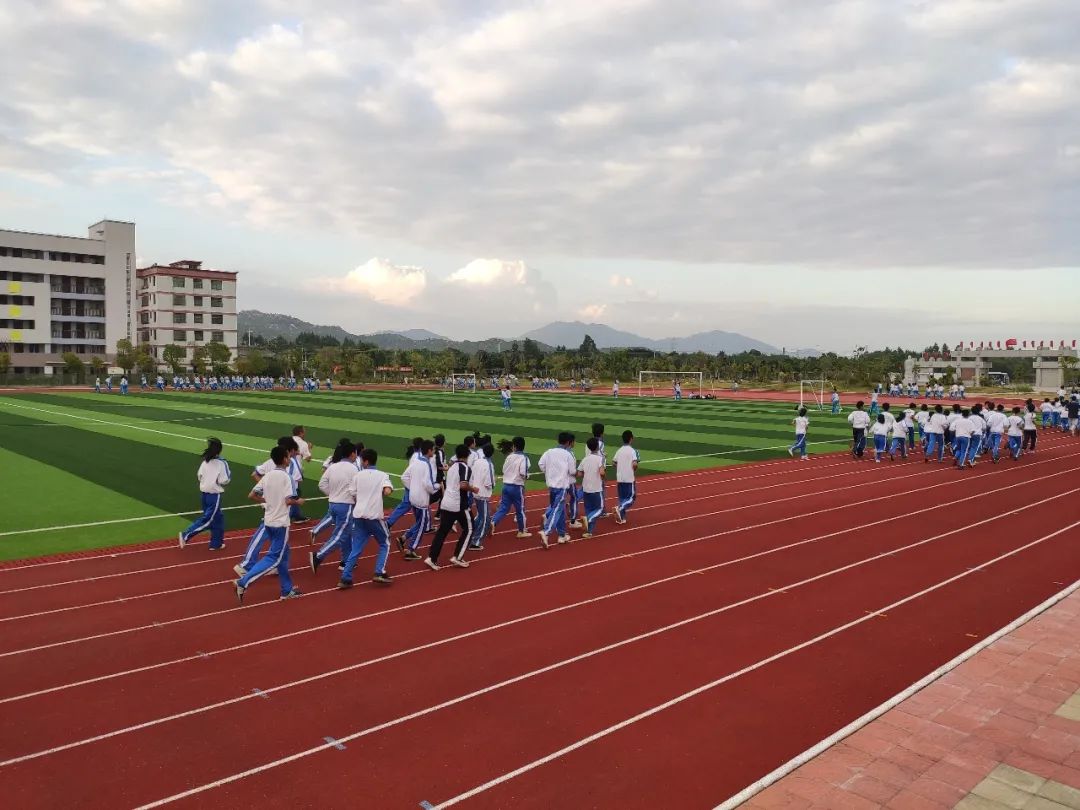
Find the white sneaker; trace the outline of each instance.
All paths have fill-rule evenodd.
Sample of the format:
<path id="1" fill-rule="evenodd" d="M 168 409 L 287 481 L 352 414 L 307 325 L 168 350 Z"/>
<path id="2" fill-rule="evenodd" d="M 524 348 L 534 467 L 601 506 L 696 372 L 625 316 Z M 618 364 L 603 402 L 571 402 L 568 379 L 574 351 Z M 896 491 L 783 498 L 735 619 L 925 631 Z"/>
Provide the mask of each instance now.
<path id="1" fill-rule="evenodd" d="M 565 544 L 571 542 L 573 538 L 569 535 L 563 535 L 558 538 L 558 544 Z"/>
<path id="2" fill-rule="evenodd" d="M 182 530 L 178 535 L 179 548 L 185 548 L 188 542 L 184 535 Z"/>
<path id="3" fill-rule="evenodd" d="M 424 559 L 425 566 L 426 564 L 431 570 L 436 571 L 440 569 L 439 565 L 429 557 Z"/>
<path id="4" fill-rule="evenodd" d="M 800 457 L 801 459 L 801 461 L 806 461 L 808 460 L 808 456 L 805 455 Z"/>
<path id="5" fill-rule="evenodd" d="M 540 536 L 542 547 L 544 549 L 549 549 L 549 543 L 547 535 L 542 532 Z"/>
<path id="6" fill-rule="evenodd" d="M 516 537 L 519 539 L 531 538 L 532 534 L 533 533 L 526 531 L 522 532 L 517 532 Z"/>
<path id="7" fill-rule="evenodd" d="M 787 453 L 788 451 L 789 456 L 794 457 L 794 453 L 792 448 L 788 448 Z"/>
<path id="8" fill-rule="evenodd" d="M 452 565 L 457 566 L 455 567 L 465 568 L 469 567 L 470 563 L 464 560 L 460 559 L 456 557 L 451 557 L 450 561 Z"/>
<path id="9" fill-rule="evenodd" d="M 569 523 L 568 526 L 570 528 L 582 528 L 582 524 L 580 520 L 576 520 Z"/>
<path id="10" fill-rule="evenodd" d="M 233 567 L 234 572 L 241 578 L 247 574 L 247 570 L 240 564 L 238 564 Z"/>

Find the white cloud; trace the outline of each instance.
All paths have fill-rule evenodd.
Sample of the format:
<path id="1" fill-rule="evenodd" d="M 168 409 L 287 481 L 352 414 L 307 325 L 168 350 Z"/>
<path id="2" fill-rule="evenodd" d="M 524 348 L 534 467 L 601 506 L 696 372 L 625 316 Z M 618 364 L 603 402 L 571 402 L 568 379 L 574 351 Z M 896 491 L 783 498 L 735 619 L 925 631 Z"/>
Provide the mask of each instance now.
<path id="1" fill-rule="evenodd" d="M 632 278 L 616 274 L 612 274 L 609 279 L 609 286 L 618 288 L 619 287 L 630 287 L 634 286 L 634 282 Z"/>
<path id="2" fill-rule="evenodd" d="M 582 307 L 577 312 L 577 316 L 590 322 L 598 322 L 604 317 L 608 309 L 608 304 L 592 304 Z"/>
<path id="3" fill-rule="evenodd" d="M 395 265 L 384 259 L 373 258 L 348 273 L 343 278 L 324 280 L 323 285 L 330 290 L 361 295 L 381 303 L 399 306 L 406 305 L 417 299 L 427 288 L 427 272 L 421 267 Z"/>
<path id="4" fill-rule="evenodd" d="M 463 267 L 453 272 L 446 280 L 450 283 L 456 283 L 485 286 L 490 286 L 498 284 L 523 285 L 528 284 L 529 270 L 523 261 L 506 261 L 495 259 L 475 259 Z"/>
<path id="5" fill-rule="evenodd" d="M 418 0 L 371 3 L 258 0 L 238 5 L 196 0 L 8 0 L 0 13 L 0 171 L 82 187 L 116 162 L 132 169 L 126 184 L 156 190 L 163 172 L 173 172 L 186 200 L 204 199 L 263 228 L 299 227 L 462 255 L 508 255 L 841 267 L 1038 267 L 1075 265 L 1080 259 L 1080 234 L 1066 214 L 1078 204 L 1074 132 L 1080 131 L 1080 8 L 1074 0 L 945 0 L 884 3 L 879 0 L 733 0 L 725 4 L 678 0 Z"/>

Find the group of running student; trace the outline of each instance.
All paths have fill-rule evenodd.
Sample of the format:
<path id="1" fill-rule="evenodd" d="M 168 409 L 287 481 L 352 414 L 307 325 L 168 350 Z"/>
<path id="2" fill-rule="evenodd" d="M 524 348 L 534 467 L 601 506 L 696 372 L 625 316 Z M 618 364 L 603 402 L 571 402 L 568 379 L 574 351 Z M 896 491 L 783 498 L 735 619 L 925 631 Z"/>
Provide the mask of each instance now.
<path id="1" fill-rule="evenodd" d="M 886 456 L 892 461 L 909 458 L 911 451 L 921 450 L 925 464 L 935 459 L 943 464 L 947 453 L 957 468 L 974 467 L 979 456 L 987 456 L 994 464 L 999 463 L 1004 443 L 1012 460 L 1018 460 L 1025 453 L 1034 453 L 1038 442 L 1038 410 L 1030 398 L 1023 406 L 1006 407 L 1003 403 L 977 403 L 968 408 L 956 403 L 947 410 L 942 404 L 917 406 L 913 402 L 899 414 L 893 413 L 889 403 L 883 404 L 875 417 L 867 412 L 861 400 L 848 418 L 852 431 L 852 456 L 859 460 L 865 456 L 868 436 L 873 438 L 873 459 L 877 464 Z M 1044 429 L 1055 427 L 1075 433 L 1080 427 L 1080 401 L 1064 403 L 1059 411 L 1043 410 Z M 797 441 L 791 452 L 798 448 L 800 418 L 804 419 L 802 441 L 805 455 L 805 413 L 803 408 L 796 420 Z M 1056 412 L 1058 423 L 1052 420 Z"/>
<path id="2" fill-rule="evenodd" d="M 461 528 L 450 563 L 467 569 L 466 550 L 484 550 L 483 541 L 510 512 L 514 512 L 518 538 L 533 537 L 527 529 L 524 492 L 531 465 L 521 436 L 497 442 L 504 457 L 499 508 L 492 515 L 490 501 L 497 481 L 492 459 L 497 449 L 490 435 L 470 434 L 448 457 L 445 436 L 414 439 L 407 449 L 408 465 L 401 477 L 405 493 L 399 505 L 386 517 L 382 502 L 394 489 L 389 476 L 378 469 L 378 452 L 343 437 L 325 461 L 318 487 L 329 501 L 326 515 L 311 530 L 312 545 L 329 529 L 329 535 L 308 558 L 313 574 L 336 549 L 340 552 L 340 589 L 351 589 L 356 564 L 370 540 L 377 542 L 373 582 L 388 586 L 392 581 L 387 569 L 393 524 L 410 511 L 414 524 L 395 539 L 405 561 L 422 560 L 431 570 L 439 570 L 442 547 L 455 526 Z M 303 426 L 296 426 L 290 435 L 279 439 L 268 460 L 254 469 L 249 499 L 264 506 L 264 516 L 248 543 L 243 559 L 234 568 L 238 578 L 231 583 L 240 604 L 250 584 L 269 573 L 277 572 L 282 600 L 300 596 L 289 574 L 289 527 L 309 520 L 302 512 L 303 463 L 312 457 Z M 574 434 L 559 433 L 558 446 L 543 453 L 538 463 L 550 491 L 540 535 L 541 546 L 548 549 L 553 532 L 559 544 L 572 541 L 567 528 L 584 528 L 581 538 L 593 537 L 598 520 L 605 515 L 604 487 L 607 465 L 603 424 L 594 424 L 586 455 L 579 463 L 574 453 Z M 181 549 L 202 530 L 210 533 L 209 551 L 223 550 L 225 523 L 220 500 L 232 476 L 219 439 L 211 438 L 197 470 L 203 513 L 178 536 Z M 618 498 L 613 517 L 617 523 L 626 523 L 626 514 L 636 499 L 635 477 L 638 460 L 631 430 L 622 434 L 623 445 L 614 456 Z M 417 553 L 423 534 L 435 531 L 426 557 Z"/>

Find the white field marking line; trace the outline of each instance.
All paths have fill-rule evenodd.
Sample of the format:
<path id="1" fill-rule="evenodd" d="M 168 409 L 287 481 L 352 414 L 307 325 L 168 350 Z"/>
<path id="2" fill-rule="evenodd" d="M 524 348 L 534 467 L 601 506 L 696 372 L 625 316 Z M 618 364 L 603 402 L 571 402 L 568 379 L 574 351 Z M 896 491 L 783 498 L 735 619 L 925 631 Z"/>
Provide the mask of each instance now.
<path id="1" fill-rule="evenodd" d="M 219 557 L 183 563 L 179 563 L 147 569 L 117 572 L 51 583 L 47 583 L 5 590 L 0 590 L 0 596 L 120 577 L 166 570 L 211 562 L 218 562 L 223 558 Z M 709 498 L 715 498 L 739 495 L 782 487 L 790 487 L 792 482 L 781 482 L 747 489 L 720 493 L 710 493 Z M 862 474 L 862 470 L 851 470 L 848 464 L 830 465 L 849 467 L 847 472 L 797 480 L 799 484 L 812 484 L 816 482 Z M 694 484 L 686 484 L 681 486 L 657 490 L 651 490 L 649 494 L 655 494 L 676 490 L 682 491 L 706 486 L 715 487 L 717 482 L 701 482 Z M 637 512 L 678 505 L 702 499 L 645 505 L 638 507 Z M 295 570 L 300 570 L 306 566 L 300 566 Z"/>
<path id="2" fill-rule="evenodd" d="M 186 517 L 202 514 L 196 510 L 179 513 L 170 513 L 83 523 L 0 532 L 0 537 L 109 525 L 172 517 Z M 113 557 L 173 549 L 169 544 L 147 548 L 104 553 L 0 568 L 0 574 L 31 568 L 74 563 L 106 557 Z M 716 475 L 737 470 L 737 467 L 720 467 L 673 474 L 661 474 L 643 477 L 640 481 L 661 480 L 671 480 L 708 475 Z M 778 459 L 755 464 L 755 469 L 782 465 L 785 469 L 760 475 L 724 479 L 712 483 L 725 483 L 784 474 L 790 471 L 791 459 Z M 236 506 L 224 507 L 223 511 L 239 509 L 255 508 L 258 504 L 246 504 Z M 826 465 L 817 465 L 810 469 L 820 469 L 846 465 L 846 460 Z M 540 490 L 526 492 L 526 498 L 540 497 L 547 493 Z M 1051 443 L 1049 449 L 1053 449 L 1068 445 L 1067 440 Z M 310 501 L 326 500 L 323 495 L 304 499 Z M 202 541 L 195 541 L 190 545 L 203 545 Z M 650 490 L 650 492 L 660 492 L 668 490 Z"/>
<path id="3" fill-rule="evenodd" d="M 714 810 L 732 810 L 854 733 L 872 722 L 1007 635 L 1011 633 L 1065 599 L 1080 589 L 1080 580 L 1078 580 L 936 669 L 916 682 L 792 759 L 717 806 Z"/>
<path id="4" fill-rule="evenodd" d="M 174 517 L 189 517 L 201 514 L 201 509 L 177 513 L 168 513 L 81 523 L 0 532 L 1 537 L 119 524 Z M 71 563 L 94 559 L 170 549 L 171 545 L 150 548 L 99 554 L 37 563 L 0 569 L 0 574 L 10 571 L 16 571 L 28 568 Z M 673 474 L 660 474 L 644 477 L 638 481 L 663 480 L 668 481 L 734 471 L 739 467 L 720 467 Z M 789 469 L 763 474 L 724 479 L 713 483 L 720 484 L 786 474 Z M 782 465 L 786 468 L 790 466 L 790 459 L 778 460 L 756 464 L 755 469 Z M 223 507 L 221 511 L 255 508 L 259 504 L 244 504 L 235 506 Z M 815 465 L 812 469 L 816 470 L 848 465 L 842 461 L 823 465 Z M 526 498 L 538 498 L 546 495 L 546 491 L 535 490 L 526 493 Z M 305 497 L 306 501 L 325 501 L 324 496 Z M 663 492 L 669 489 L 662 489 L 649 492 Z M 200 540 L 191 545 L 201 545 Z"/>
<path id="5" fill-rule="evenodd" d="M 646 639 L 695 623 L 803 586 L 960 532 L 965 532 L 1012 514 L 1057 500 L 1058 495 L 913 544 L 876 555 L 721 607 L 542 667 L 374 726 L 337 738 L 338 742 L 346 743 L 436 712 L 503 688 Z M 822 641 L 875 617 L 866 614 L 854 620 L 676 697 L 629 718 L 439 804 L 437 808 L 449 807 L 494 787 L 706 691 Z M 326 750 L 325 743 L 139 807 L 138 810 L 148 810 L 222 786 Z M 1079 526 L 1079 521 L 1037 540 L 1005 553 L 881 608 L 874 613 L 887 612 Z M 1080 492 L 1078 487 L 1067 494 Z"/>
<path id="6" fill-rule="evenodd" d="M 135 429 L 152 430 L 147 428 L 88 417 L 19 404 L 6 400 L 0 400 L 0 404 L 4 404 L 13 407 L 69 418 L 97 422 L 103 424 L 127 427 Z M 173 419 L 142 419 L 141 421 L 148 423 L 170 423 L 192 421 L 200 421 L 210 419 L 236 418 L 245 414 L 247 410 L 231 407 L 233 413 L 208 415 L 199 417 L 192 417 Z M 194 438 L 175 434 L 163 433 L 163 435 L 175 435 L 182 438 Z M 142 406 L 128 405 L 128 407 L 144 407 Z M 205 437 L 197 440 L 205 442 Z M 63 427 L 62 423 L 53 423 Z M 212 407 L 229 407 L 215 405 Z M 243 447 L 238 445 L 230 446 Z"/>
<path id="7" fill-rule="evenodd" d="M 127 518 L 113 519 L 75 524 L 16 530 L 0 532 L 0 537 L 30 534 L 135 522 L 165 518 L 194 516 L 202 514 L 202 509 L 178 513 L 167 513 Z M 102 554 L 23 566 L 15 566 L 1 570 L 12 571 L 85 559 L 95 559 L 154 550 L 159 550 L 155 548 L 121 552 L 110 554 Z M 226 511 L 255 508 L 262 505 L 254 503 L 223 507 L 220 511 Z M 319 501 L 326 500 L 325 496 L 305 497 L 305 501 Z"/>
<path id="8" fill-rule="evenodd" d="M 291 632 L 209 652 L 202 651 L 190 656 L 140 667 L 0 699 L 0 704 L 18 701 L 42 695 L 186 662 L 279 641 L 289 638 L 441 602 L 464 597 L 593 567 L 718 538 L 831 511 L 833 508 L 768 522 L 750 527 L 735 528 L 654 548 L 645 549 L 552 571 L 386 609 Z M 768 549 L 725 562 L 729 565 L 764 557 L 794 548 L 895 521 L 894 516 Z M 982 492 L 954 501 L 949 506 L 1012 489 L 1016 484 Z M 943 508 L 940 504 L 904 514 L 913 516 Z M 1076 471 L 1065 469 L 1031 481 L 1036 482 Z M 507 553 L 499 556 L 507 556 L 541 550 L 532 548 Z M 181 619 L 150 626 L 160 627 L 186 620 Z M 337 587 L 313 593 L 335 592 Z M 425 572 L 414 571 L 402 576 L 409 576 Z M 227 611 L 219 611 L 210 615 L 216 616 Z M 247 608 L 238 607 L 229 610 L 241 610 Z"/>
<path id="9" fill-rule="evenodd" d="M 233 581 L 231 578 L 158 591 L 75 605 L 0 618 L 0 624 L 20 620 L 125 602 L 167 595 L 205 588 L 216 587 Z M 671 522 L 677 522 L 708 517 L 778 504 L 848 490 L 851 486 L 843 486 L 825 490 L 816 490 L 766 502 L 740 505 L 705 514 L 685 516 Z M 724 496 L 711 493 L 701 497 L 639 507 L 638 512 L 650 509 L 667 508 L 716 499 Z M 903 475 L 877 479 L 882 482 L 888 482 L 940 472 L 939 468 Z M 619 530 L 620 533 L 640 528 L 646 528 L 666 525 L 666 522 L 659 522 L 640 527 Z M 291 573 L 302 571 L 310 566 L 298 565 L 289 569 Z M 756 491 L 752 489 L 742 493 Z"/>
<path id="10" fill-rule="evenodd" d="M 80 415 L 55 411 L 7 402 L 6 404 L 19 408 L 45 413 L 60 417 L 92 422 L 100 424 L 137 430 L 204 443 L 206 441 L 205 437 L 194 437 L 126 423 L 99 419 Z M 257 448 L 230 442 L 223 442 L 223 446 L 263 453 L 268 453 L 267 448 Z M 393 477 L 401 477 L 398 474 L 387 473 Z"/>
<path id="11" fill-rule="evenodd" d="M 0 575 L 8 572 L 108 558 L 113 558 L 156 551 L 175 550 L 173 545 L 160 544 L 147 548 L 108 552 L 0 568 Z M 68 525 L 0 532 L 0 537 L 23 534 L 81 528 L 171 517 L 187 517 L 199 515 L 201 511 L 163 514 Z M 788 474 L 791 470 L 790 460 L 759 463 L 754 469 L 783 465 L 786 469 L 755 475 L 751 475 L 708 482 L 713 485 L 731 483 Z M 706 469 L 683 473 L 648 476 L 638 481 L 669 481 L 737 470 L 737 467 Z M 850 465 L 846 460 L 833 463 L 813 466 L 814 471 Z M 526 493 L 526 500 L 538 500 L 547 495 L 546 491 L 535 490 Z M 681 486 L 647 490 L 647 494 L 656 494 L 686 488 Z M 222 511 L 253 508 L 259 504 L 246 504 L 238 506 L 223 507 Z M 230 530 L 226 537 L 241 536 L 240 532 L 250 532 L 246 530 Z M 188 544 L 194 546 L 208 545 L 208 541 L 195 540 Z M 323 495 L 304 499 L 310 501 L 326 500 Z M 816 476 L 809 478 L 799 478 L 799 482 L 818 480 Z"/>
<path id="12" fill-rule="evenodd" d="M 703 693 L 819 643 L 875 618 L 875 614 L 889 612 L 1040 544 L 1080 526 L 1080 520 L 1069 525 L 921 590 L 828 631 L 682 694 L 590 735 L 547 755 L 436 805 L 436 810 L 450 807 L 548 763 Z M 162 803 L 218 785 L 214 783 L 162 801 Z M 806 583 L 798 583 L 786 589 L 791 589 Z M 340 741 L 347 742 L 353 737 L 347 736 Z"/>

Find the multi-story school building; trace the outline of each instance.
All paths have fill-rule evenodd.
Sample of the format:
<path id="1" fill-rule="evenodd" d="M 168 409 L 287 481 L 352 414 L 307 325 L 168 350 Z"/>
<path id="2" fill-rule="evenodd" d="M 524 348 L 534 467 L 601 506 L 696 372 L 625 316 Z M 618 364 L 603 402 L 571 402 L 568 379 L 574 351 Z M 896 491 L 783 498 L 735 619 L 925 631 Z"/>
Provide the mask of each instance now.
<path id="1" fill-rule="evenodd" d="M 138 343 L 148 345 L 154 357 L 161 361 L 165 347 L 171 344 L 184 349 L 186 361 L 190 364 L 194 350 L 211 342 L 223 343 L 230 349 L 231 362 L 236 360 L 238 343 L 236 296 L 236 272 L 203 269 L 201 261 L 183 260 L 164 265 L 156 264 L 137 270 L 138 319 Z"/>
<path id="2" fill-rule="evenodd" d="M 131 337 L 134 320 L 135 256 L 135 224 L 105 219 L 89 227 L 87 238 L 0 229 L 0 350 L 9 353 L 11 372 L 17 375 L 51 374 L 63 367 L 62 354 L 72 352 L 87 362 L 94 356 L 108 361 L 115 355 L 116 341 Z"/>
<path id="3" fill-rule="evenodd" d="M 0 229 L 0 351 L 9 354 L 11 373 L 24 376 L 59 373 L 64 366 L 63 354 L 72 352 L 86 363 L 97 357 L 112 365 L 119 339 L 148 345 L 162 368 L 164 347 L 173 343 L 183 348 L 189 364 L 195 348 L 214 341 L 227 345 L 234 361 L 237 353 L 236 273 L 204 269 L 199 261 L 186 260 L 136 269 L 136 224 L 106 219 L 89 227 L 87 238 Z"/>

